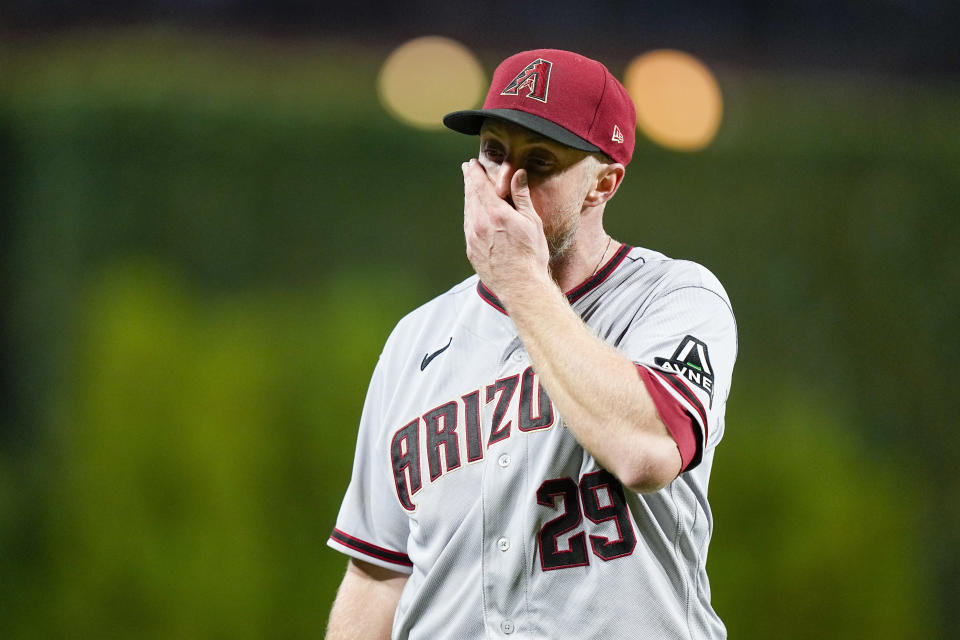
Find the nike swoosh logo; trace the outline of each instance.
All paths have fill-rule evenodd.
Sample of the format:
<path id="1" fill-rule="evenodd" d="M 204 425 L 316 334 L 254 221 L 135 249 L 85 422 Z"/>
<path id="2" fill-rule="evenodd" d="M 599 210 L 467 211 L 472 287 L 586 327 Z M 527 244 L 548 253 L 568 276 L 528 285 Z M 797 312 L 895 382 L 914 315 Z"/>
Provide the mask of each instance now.
<path id="1" fill-rule="evenodd" d="M 432 360 L 449 348 L 452 343 L 452 335 L 449 341 L 445 346 L 431 354 L 426 354 L 423 359 L 420 366 L 421 372 L 429 365 Z"/>

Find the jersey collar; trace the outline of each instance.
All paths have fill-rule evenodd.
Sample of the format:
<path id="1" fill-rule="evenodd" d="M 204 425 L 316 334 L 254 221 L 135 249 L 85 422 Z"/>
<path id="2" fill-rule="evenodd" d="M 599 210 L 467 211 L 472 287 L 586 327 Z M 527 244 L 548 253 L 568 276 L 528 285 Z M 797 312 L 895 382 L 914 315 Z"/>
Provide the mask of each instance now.
<path id="1" fill-rule="evenodd" d="M 608 261 L 594 274 L 582 283 L 565 293 L 569 303 L 572 304 L 595 288 L 610 276 L 624 259 L 633 247 L 623 244 Z M 508 315 L 503 305 L 493 292 L 478 280 L 477 292 L 482 299 L 503 314 Z"/>

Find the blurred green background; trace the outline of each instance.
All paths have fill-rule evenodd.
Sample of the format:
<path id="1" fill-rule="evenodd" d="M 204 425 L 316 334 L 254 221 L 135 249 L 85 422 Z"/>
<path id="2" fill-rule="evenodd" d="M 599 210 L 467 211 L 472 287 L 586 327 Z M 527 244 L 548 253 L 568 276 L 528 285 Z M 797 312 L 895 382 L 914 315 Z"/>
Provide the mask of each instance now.
<path id="1" fill-rule="evenodd" d="M 356 426 L 369 375 L 389 330 L 403 314 L 470 274 L 461 236 L 462 191 L 458 163 L 475 152 L 468 137 L 409 129 L 391 119 L 376 100 L 375 79 L 389 46 L 191 35 L 171 30 L 107 31 L 17 40 L 0 45 L 0 222 L 3 386 L 0 438 L 0 638 L 320 638 L 346 559 L 325 547 L 351 468 Z M 716 527 L 708 564 L 715 607 L 734 638 L 954 638 L 951 604 L 960 590 L 960 437 L 952 404 L 959 310 L 960 85 L 952 79 L 922 82 L 882 75 L 758 71 L 743 67 L 715 67 L 725 98 L 725 121 L 713 145 L 693 155 L 666 151 L 641 138 L 622 190 L 607 211 L 607 227 L 617 239 L 705 263 L 724 281 L 738 317 L 740 353 L 711 488 Z M 489 71 L 505 51 L 478 52 Z M 606 59 L 618 75 L 627 59 Z"/>

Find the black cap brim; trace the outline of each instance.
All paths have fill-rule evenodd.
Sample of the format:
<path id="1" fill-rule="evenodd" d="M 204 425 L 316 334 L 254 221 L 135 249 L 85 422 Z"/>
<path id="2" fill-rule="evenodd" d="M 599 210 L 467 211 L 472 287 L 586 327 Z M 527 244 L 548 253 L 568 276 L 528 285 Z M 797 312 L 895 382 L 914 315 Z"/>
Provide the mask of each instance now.
<path id="1" fill-rule="evenodd" d="M 452 130 L 469 135 L 478 135 L 484 120 L 488 118 L 493 118 L 509 122 L 531 130 L 545 137 L 570 147 L 589 152 L 603 152 L 598 147 L 558 125 L 541 117 L 521 111 L 510 109 L 490 109 L 486 110 L 468 110 L 452 112 L 443 117 L 443 124 Z"/>

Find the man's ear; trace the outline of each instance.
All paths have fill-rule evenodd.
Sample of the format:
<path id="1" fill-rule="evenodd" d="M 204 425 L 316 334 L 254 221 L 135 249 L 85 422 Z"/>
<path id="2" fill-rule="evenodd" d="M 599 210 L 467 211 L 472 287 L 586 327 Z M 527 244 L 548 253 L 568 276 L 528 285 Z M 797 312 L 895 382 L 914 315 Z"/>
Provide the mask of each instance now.
<path id="1" fill-rule="evenodd" d="M 625 173 L 625 167 L 620 163 L 603 163 L 599 170 L 592 189 L 588 193 L 583 204 L 593 207 L 603 204 L 613 197 L 623 180 Z"/>

